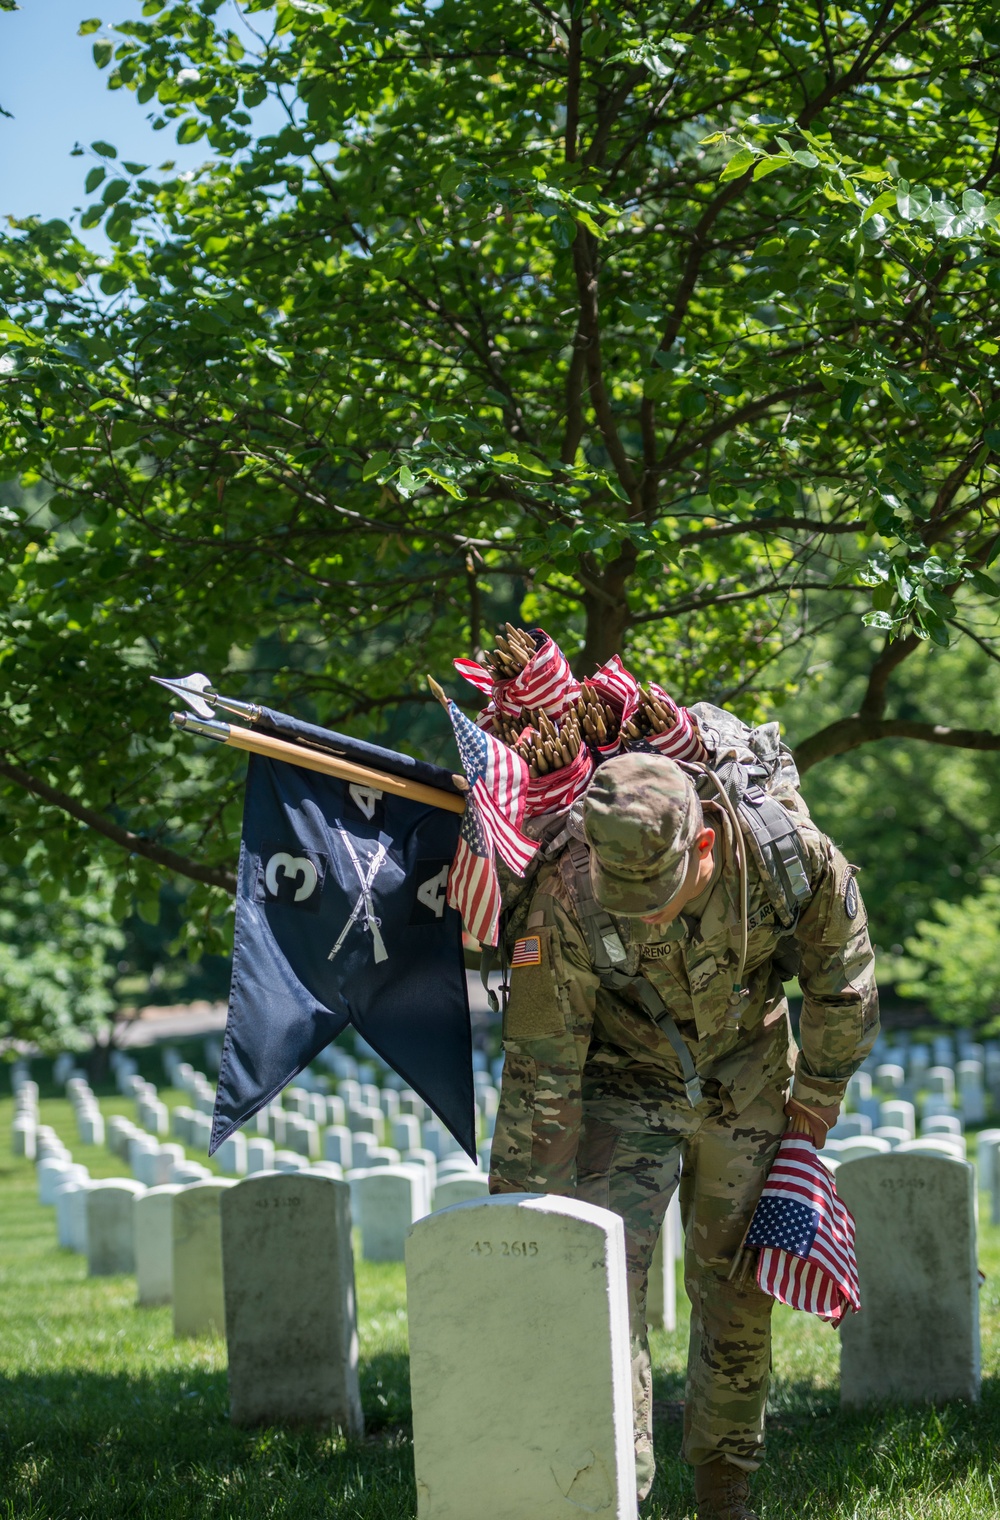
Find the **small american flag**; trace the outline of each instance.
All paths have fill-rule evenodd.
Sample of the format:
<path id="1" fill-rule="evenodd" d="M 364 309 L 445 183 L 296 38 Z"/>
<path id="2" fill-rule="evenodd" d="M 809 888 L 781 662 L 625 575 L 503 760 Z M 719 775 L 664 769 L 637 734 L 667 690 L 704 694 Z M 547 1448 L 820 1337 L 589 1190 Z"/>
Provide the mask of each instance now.
<path id="1" fill-rule="evenodd" d="M 526 797 L 526 816 L 533 817 L 571 807 L 586 790 L 595 769 L 594 759 L 584 743 L 571 763 L 545 775 L 529 780 Z"/>
<path id="2" fill-rule="evenodd" d="M 453 660 L 454 667 L 482 693 L 492 692 L 492 701 L 480 718 L 481 725 L 491 727 L 491 714 L 494 709 L 504 715 L 516 717 L 523 708 L 541 707 L 553 718 L 561 718 L 579 694 L 580 684 L 572 674 L 568 661 L 559 646 L 544 630 L 534 628 L 531 632 L 536 644 L 536 651 L 522 671 L 512 678 L 492 684 L 490 674 L 475 662 L 465 658 Z"/>
<path id="3" fill-rule="evenodd" d="M 514 873 L 522 876 L 539 846 L 521 833 L 529 775 L 528 767 L 519 755 L 466 718 L 454 702 L 447 704 L 463 768 L 470 785 L 467 819 L 474 805 L 477 824 L 461 831 L 458 850 L 449 877 L 448 902 L 460 911 L 467 930 L 483 943 L 496 944 L 499 893 L 493 856 L 495 851 Z M 490 932 L 485 939 L 476 926 L 486 922 L 485 903 L 493 904 L 495 894 L 496 910 L 490 909 Z"/>
<path id="4" fill-rule="evenodd" d="M 744 1243 L 759 1250 L 757 1283 L 761 1290 L 778 1300 L 838 1325 L 849 1308 L 856 1313 L 860 1307 L 859 1285 L 854 1248 L 855 1220 L 837 1195 L 832 1176 L 822 1162 L 811 1139 L 803 1134 L 788 1131 L 782 1138 Z"/>
<path id="5" fill-rule="evenodd" d="M 484 946 L 497 943 L 501 895 L 493 858 L 493 851 L 484 829 L 475 803 L 470 798 L 467 802 L 454 859 L 448 876 L 447 903 L 459 911 L 467 930 Z"/>
<path id="6" fill-rule="evenodd" d="M 639 705 L 640 689 L 638 681 L 624 665 L 619 655 L 615 655 L 588 678 L 587 684 L 594 686 L 605 700 L 613 706 L 623 723 L 630 719 Z"/>
<path id="7" fill-rule="evenodd" d="M 707 758 L 707 753 L 698 734 L 695 724 L 687 710 L 679 706 L 660 686 L 650 682 L 649 690 L 675 717 L 674 725 L 665 733 L 652 733 L 637 741 L 629 743 L 629 748 L 635 750 L 649 749 L 678 761 L 702 762 Z"/>

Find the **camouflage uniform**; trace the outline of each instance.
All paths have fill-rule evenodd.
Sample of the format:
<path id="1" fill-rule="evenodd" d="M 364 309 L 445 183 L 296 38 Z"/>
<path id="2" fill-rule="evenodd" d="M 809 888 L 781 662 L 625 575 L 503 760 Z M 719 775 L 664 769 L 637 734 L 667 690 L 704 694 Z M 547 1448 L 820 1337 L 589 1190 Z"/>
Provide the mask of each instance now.
<path id="1" fill-rule="evenodd" d="M 841 1102 L 848 1079 L 872 1047 L 878 1026 L 873 957 L 853 868 L 802 811 L 797 818 L 812 892 L 793 933 L 802 990 L 801 1051 L 796 1051 L 775 955 L 790 944 L 779 936 L 763 875 L 749 856 L 744 997 L 732 999 L 743 931 L 735 828 L 724 808 L 706 805 L 703 822 L 716 830 L 714 876 L 674 922 L 659 928 L 615 914 L 614 921 L 634 965 L 657 989 L 696 1064 L 704 1094 L 695 1108 L 687 1101 L 676 1051 L 648 1012 L 598 980 L 579 912 L 579 867 L 568 849 L 540 871 L 521 932 L 504 1027 L 505 1066 L 491 1162 L 490 1190 L 571 1194 L 617 1211 L 625 1220 L 632 1324 L 637 1460 L 641 1497 L 652 1483 L 651 1385 L 645 1322 L 646 1280 L 658 1233 L 681 1170 L 681 1207 L 686 1237 L 685 1281 L 692 1308 L 685 1411 L 684 1456 L 695 1466 L 723 1457 L 749 1471 L 760 1464 L 770 1357 L 770 1298 L 730 1272 L 786 1122 L 783 1111 L 792 1072 L 796 1099 L 823 1109 Z M 683 813 L 695 793 L 678 768 L 658 757 L 688 793 L 676 796 L 658 838 L 630 819 L 614 851 L 614 807 L 607 808 L 591 856 L 591 878 L 597 899 L 651 914 L 676 893 L 685 871 L 676 861 L 703 820 Z M 629 766 L 634 777 L 639 756 L 628 756 L 600 768 Z M 659 878 L 665 887 L 650 908 L 649 889 Z"/>

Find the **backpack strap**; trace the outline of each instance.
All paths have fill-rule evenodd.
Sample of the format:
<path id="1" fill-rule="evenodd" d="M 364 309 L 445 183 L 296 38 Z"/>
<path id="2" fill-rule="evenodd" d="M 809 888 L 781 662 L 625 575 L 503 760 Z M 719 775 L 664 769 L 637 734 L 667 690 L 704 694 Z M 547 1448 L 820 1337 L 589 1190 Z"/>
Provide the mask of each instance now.
<path id="1" fill-rule="evenodd" d="M 701 1081 L 689 1049 L 653 984 L 643 975 L 629 974 L 626 968 L 628 956 L 612 917 L 595 899 L 591 883 L 589 850 L 581 840 L 571 837 L 567 844 L 567 853 L 573 868 L 573 888 L 582 925 L 586 934 L 593 966 L 603 987 L 619 993 L 627 993 L 644 1008 L 670 1043 L 680 1063 L 683 1084 L 689 1104 L 694 1108 L 702 1099 Z"/>

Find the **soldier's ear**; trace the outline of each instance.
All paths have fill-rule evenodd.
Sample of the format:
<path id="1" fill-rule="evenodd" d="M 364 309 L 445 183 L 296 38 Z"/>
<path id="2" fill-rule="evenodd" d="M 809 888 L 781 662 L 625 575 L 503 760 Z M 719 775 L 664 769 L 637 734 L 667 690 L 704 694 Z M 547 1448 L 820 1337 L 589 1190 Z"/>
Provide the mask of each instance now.
<path id="1" fill-rule="evenodd" d="M 711 850 L 714 845 L 716 837 L 715 831 L 710 827 L 704 827 L 696 837 L 695 844 L 699 854 L 703 857 Z"/>

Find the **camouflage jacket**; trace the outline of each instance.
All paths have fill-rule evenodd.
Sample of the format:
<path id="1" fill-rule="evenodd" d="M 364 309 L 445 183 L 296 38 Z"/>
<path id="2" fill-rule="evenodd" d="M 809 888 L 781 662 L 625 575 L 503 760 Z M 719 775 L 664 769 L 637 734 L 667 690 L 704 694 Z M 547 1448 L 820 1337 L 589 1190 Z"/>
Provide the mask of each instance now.
<path id="1" fill-rule="evenodd" d="M 752 857 L 748 857 L 748 950 L 738 1017 L 731 1001 L 742 939 L 739 873 L 732 827 L 726 814 L 707 804 L 705 820 L 717 829 L 716 866 L 712 881 L 675 922 L 659 929 L 628 919 L 615 919 L 633 965 L 653 983 L 689 1049 L 710 1099 L 730 1103 L 737 1114 L 769 1083 L 782 1084 L 793 1070 L 795 1097 L 823 1108 L 841 1102 L 848 1080 L 872 1048 L 879 1027 L 874 958 L 854 868 L 804 814 L 797 821 L 806 852 L 812 893 L 791 936 L 782 938 L 763 879 Z M 541 870 L 512 956 L 511 991 L 504 1022 L 505 1070 L 492 1159 L 494 1188 L 573 1192 L 576 1152 L 584 1109 L 636 1126 L 669 1127 L 669 1111 L 687 1107 L 678 1056 L 650 1014 L 627 997 L 601 986 L 576 907 L 576 870 L 566 850 Z M 782 981 L 773 961 L 793 948 L 803 997 L 799 1051 L 792 1039 Z"/>

